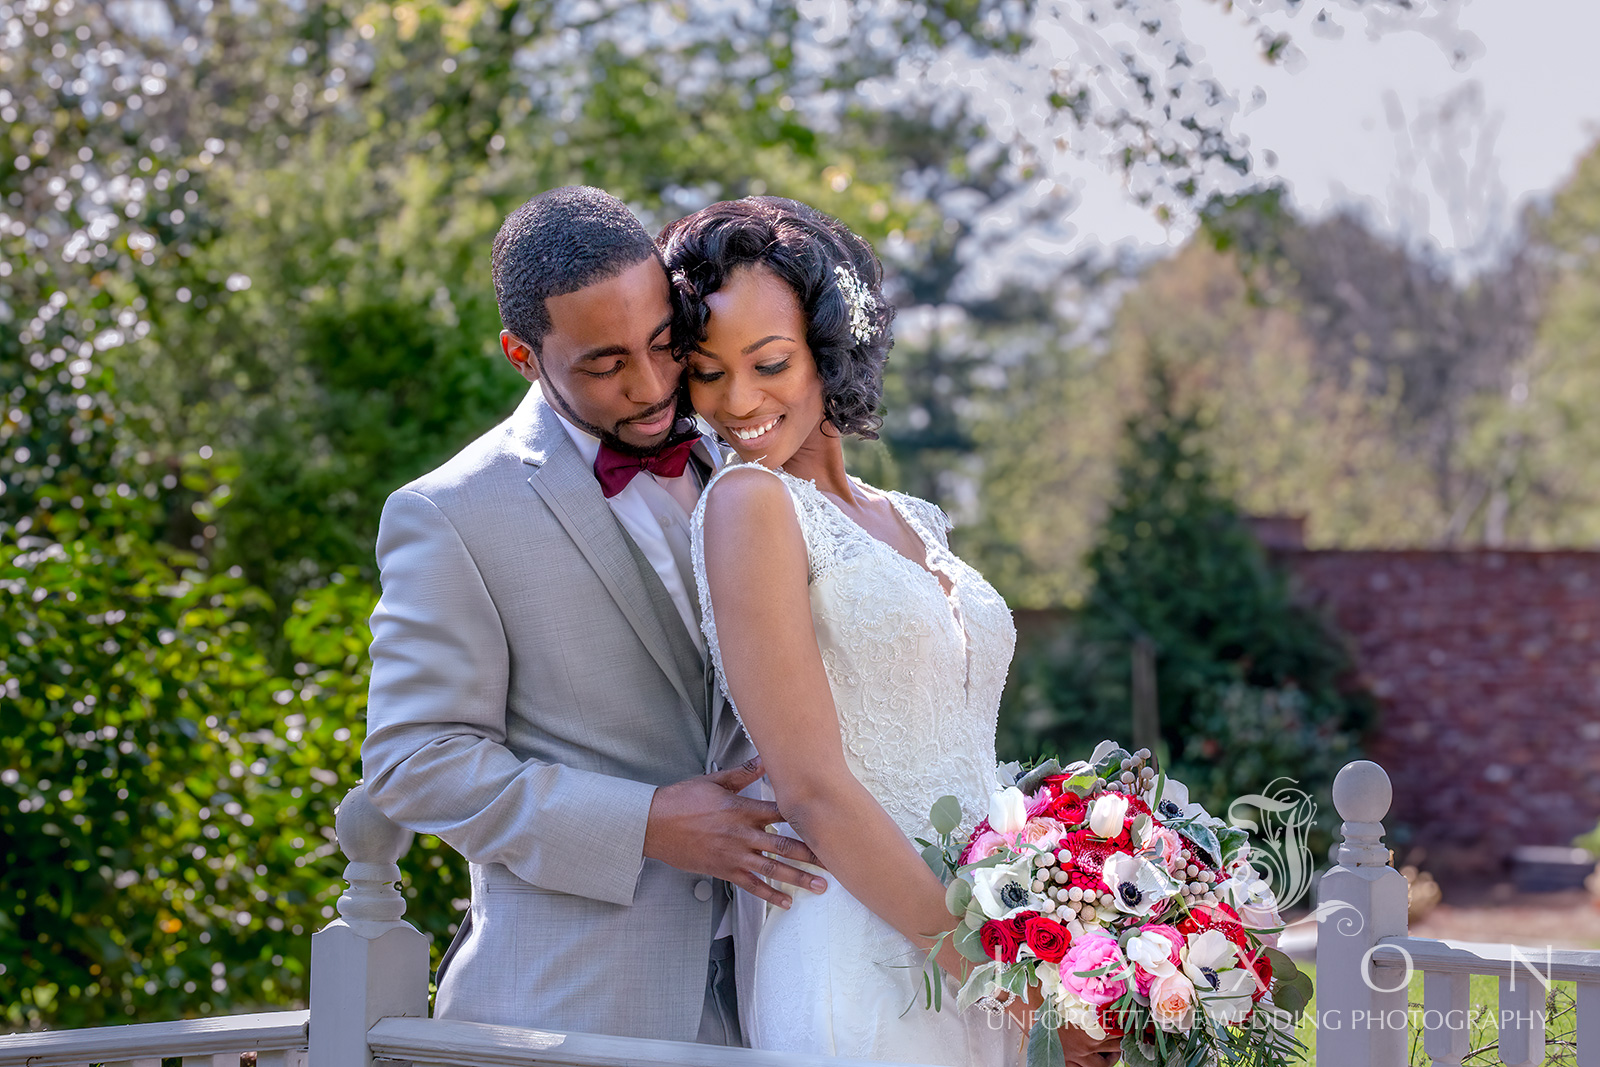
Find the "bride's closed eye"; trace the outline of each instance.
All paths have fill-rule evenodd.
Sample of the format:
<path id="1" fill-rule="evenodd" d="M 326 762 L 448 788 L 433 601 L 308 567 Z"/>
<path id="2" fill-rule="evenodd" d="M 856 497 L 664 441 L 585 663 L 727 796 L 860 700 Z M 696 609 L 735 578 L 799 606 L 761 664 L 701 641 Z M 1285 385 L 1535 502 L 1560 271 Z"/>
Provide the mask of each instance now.
<path id="1" fill-rule="evenodd" d="M 780 373 L 788 368 L 791 361 L 787 358 L 768 364 L 759 365 L 755 368 L 758 373 L 764 376 L 771 376 Z"/>
<path id="2" fill-rule="evenodd" d="M 692 381 L 700 383 L 708 383 L 716 381 L 723 376 L 723 372 L 719 371 L 700 370 L 690 365 L 687 371 L 687 377 Z"/>

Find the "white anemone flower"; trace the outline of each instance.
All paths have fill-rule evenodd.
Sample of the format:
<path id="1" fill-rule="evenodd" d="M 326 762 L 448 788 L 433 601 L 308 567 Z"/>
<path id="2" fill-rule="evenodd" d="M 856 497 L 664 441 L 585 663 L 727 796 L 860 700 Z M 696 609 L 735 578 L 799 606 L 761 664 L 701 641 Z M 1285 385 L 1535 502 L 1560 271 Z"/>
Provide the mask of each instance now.
<path id="1" fill-rule="evenodd" d="M 1042 908 L 1043 901 L 1031 892 L 1033 874 L 1032 856 L 1027 856 L 1012 864 L 973 870 L 973 895 L 988 919 L 1007 919 L 1019 911 Z"/>
<path id="2" fill-rule="evenodd" d="M 1252 929 L 1272 929 L 1282 925 L 1275 896 L 1269 885 L 1248 865 L 1235 867 L 1235 873 L 1217 886 L 1218 896 L 1229 903 L 1239 915 L 1243 926 Z"/>
<path id="3" fill-rule="evenodd" d="M 995 791 L 992 795 L 989 804 L 988 818 L 991 828 L 1000 835 L 1008 837 L 1019 833 L 1027 823 L 1027 799 L 1021 791 L 1013 786 Z"/>
<path id="4" fill-rule="evenodd" d="M 1102 879 L 1113 897 L 1114 907 L 1122 913 L 1146 917 L 1176 891 L 1176 885 L 1160 866 L 1148 859 L 1119 852 L 1107 857 L 1102 868 Z"/>
<path id="5" fill-rule="evenodd" d="M 1236 948 L 1220 930 L 1211 929 L 1190 937 L 1187 945 L 1180 955 L 1185 973 L 1203 996 L 1207 991 L 1216 992 L 1220 989 L 1220 974 L 1231 969 L 1238 969 L 1240 962 Z"/>
<path id="6" fill-rule="evenodd" d="M 1203 1009 L 1208 1017 L 1217 1025 L 1236 1025 L 1243 1022 L 1253 1007 L 1253 995 L 1256 983 L 1253 971 L 1240 967 L 1217 972 L 1212 976 L 1217 984 L 1211 989 L 1197 985 L 1197 991 Z"/>
<path id="7" fill-rule="evenodd" d="M 1213 829 L 1220 829 L 1226 825 L 1223 821 L 1207 813 L 1201 804 L 1190 802 L 1187 786 L 1182 782 L 1169 778 L 1164 781 L 1159 804 L 1155 803 L 1156 783 L 1152 784 L 1141 797 L 1162 820 L 1185 820 L 1194 819 Z"/>

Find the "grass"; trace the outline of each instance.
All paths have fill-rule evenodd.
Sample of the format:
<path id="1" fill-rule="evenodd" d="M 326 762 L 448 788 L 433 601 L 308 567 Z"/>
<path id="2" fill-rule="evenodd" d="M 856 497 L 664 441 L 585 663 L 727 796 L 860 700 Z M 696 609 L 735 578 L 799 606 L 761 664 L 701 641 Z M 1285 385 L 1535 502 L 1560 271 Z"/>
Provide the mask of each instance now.
<path id="1" fill-rule="evenodd" d="M 1576 1040 L 1575 985 L 1570 982 L 1555 982 L 1550 985 L 1546 999 L 1546 1067 L 1573 1067 L 1576 1063 Z M 1473 975 L 1470 985 L 1470 1001 L 1477 1020 L 1471 1029 L 1470 1052 L 1463 1061 L 1463 1067 L 1483 1067 L 1499 1063 L 1497 1033 L 1493 1020 L 1498 1012 L 1499 1000 L 1498 980 L 1491 976 Z M 1409 988 L 1408 1000 L 1412 1010 L 1408 1067 L 1427 1067 L 1432 1062 L 1423 1051 L 1423 1034 L 1417 1022 L 1422 1010 L 1424 977 L 1422 971 L 1415 971 Z M 1316 1016 L 1316 1001 L 1314 997 L 1297 1030 L 1297 1037 L 1307 1046 L 1307 1056 L 1298 1063 L 1311 1064 L 1315 1059 L 1316 1035 L 1313 1021 Z M 1313 964 L 1301 963 L 1299 967 L 1315 981 L 1316 971 Z"/>

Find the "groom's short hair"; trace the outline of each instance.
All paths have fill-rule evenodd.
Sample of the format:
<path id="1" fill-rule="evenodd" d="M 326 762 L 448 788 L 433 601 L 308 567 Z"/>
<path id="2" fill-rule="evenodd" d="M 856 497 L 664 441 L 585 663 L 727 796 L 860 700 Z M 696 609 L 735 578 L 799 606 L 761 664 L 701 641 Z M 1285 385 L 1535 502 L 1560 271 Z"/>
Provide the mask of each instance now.
<path id="1" fill-rule="evenodd" d="M 550 326 L 546 300 L 614 277 L 647 257 L 657 255 L 654 243 L 638 219 L 622 201 L 600 189 L 583 186 L 555 188 L 532 198 L 505 219 L 494 240 L 491 263 L 497 303 L 504 328 L 538 352 Z"/>

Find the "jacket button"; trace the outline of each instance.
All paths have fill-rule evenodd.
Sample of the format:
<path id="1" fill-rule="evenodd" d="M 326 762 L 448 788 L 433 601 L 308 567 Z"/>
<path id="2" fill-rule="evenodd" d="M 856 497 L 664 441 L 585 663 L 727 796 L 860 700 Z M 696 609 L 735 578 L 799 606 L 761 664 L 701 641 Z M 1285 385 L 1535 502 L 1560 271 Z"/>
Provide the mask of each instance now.
<path id="1" fill-rule="evenodd" d="M 712 886 L 710 882 L 705 880 L 701 880 L 694 885 L 693 893 L 697 900 L 704 902 L 710 900 L 712 893 Z"/>

